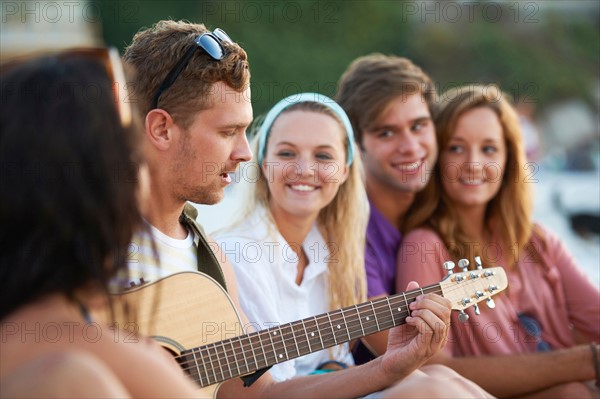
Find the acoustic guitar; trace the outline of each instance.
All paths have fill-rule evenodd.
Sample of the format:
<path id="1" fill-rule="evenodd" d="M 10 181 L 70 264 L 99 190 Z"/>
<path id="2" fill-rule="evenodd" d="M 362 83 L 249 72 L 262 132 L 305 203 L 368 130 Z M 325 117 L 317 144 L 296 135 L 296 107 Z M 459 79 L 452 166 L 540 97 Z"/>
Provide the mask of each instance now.
<path id="1" fill-rule="evenodd" d="M 182 272 L 138 287 L 117 295 L 117 305 L 126 303 L 131 312 L 123 312 L 123 306 L 115 306 L 114 318 L 118 327 L 134 334 L 141 333 L 154 339 L 174 355 L 183 369 L 201 388 L 207 396 L 215 395 L 219 384 L 226 380 L 247 375 L 279 363 L 394 327 L 405 323 L 405 319 L 409 314 L 409 305 L 419 294 L 434 293 L 450 299 L 453 309 L 461 311 L 502 291 L 507 287 L 507 279 L 503 268 L 496 267 L 450 274 L 437 284 L 363 303 L 255 332 L 246 334 L 246 326 L 242 325 L 239 315 L 230 298 L 222 287 L 209 276 L 196 272 Z"/>

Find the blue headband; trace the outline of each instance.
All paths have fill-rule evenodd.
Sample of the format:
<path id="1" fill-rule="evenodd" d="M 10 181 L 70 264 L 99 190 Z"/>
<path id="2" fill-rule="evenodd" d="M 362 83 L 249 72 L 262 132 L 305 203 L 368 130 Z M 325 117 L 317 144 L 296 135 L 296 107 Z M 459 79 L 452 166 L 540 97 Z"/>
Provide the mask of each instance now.
<path id="1" fill-rule="evenodd" d="M 279 115 L 287 108 L 292 105 L 305 102 L 312 102 L 322 104 L 334 112 L 342 122 L 344 126 L 348 143 L 347 148 L 347 165 L 350 166 L 352 164 L 354 156 L 354 138 L 352 126 L 347 115 L 344 111 L 333 99 L 318 93 L 302 93 L 289 96 L 278 102 L 267 114 L 260 128 L 259 133 L 258 153 L 257 154 L 259 164 L 262 165 L 266 150 L 266 144 L 272 125 Z"/>

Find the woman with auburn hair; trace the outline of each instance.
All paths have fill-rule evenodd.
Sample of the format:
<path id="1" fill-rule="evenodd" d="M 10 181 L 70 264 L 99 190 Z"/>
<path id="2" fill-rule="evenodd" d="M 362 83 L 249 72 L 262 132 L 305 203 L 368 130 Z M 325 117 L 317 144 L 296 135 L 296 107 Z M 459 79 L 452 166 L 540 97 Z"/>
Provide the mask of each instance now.
<path id="1" fill-rule="evenodd" d="M 451 259 L 455 262 L 463 258 L 471 261 L 470 269 L 476 268 L 472 261 L 478 255 L 486 266 L 503 265 L 508 275 L 508 290 L 494 298 L 490 305 L 493 309 L 468 309 L 469 322 L 462 324 L 454 316 L 447 350 L 431 361 L 446 364 L 498 397 L 593 397 L 597 394 L 588 382 L 598 377 L 598 347 L 594 342 L 600 341 L 600 290 L 586 276 L 556 236 L 533 220 L 532 183 L 516 113 L 504 94 L 496 86 L 468 86 L 454 89 L 442 95 L 440 112 L 435 121 L 440 152 L 434 175 L 425 190 L 419 194 L 405 222 L 404 230 L 407 234 L 398 253 L 397 288 L 403 287 L 408 281 L 415 280 L 427 284 L 439 281 L 446 273 L 441 266 L 444 260 Z"/>

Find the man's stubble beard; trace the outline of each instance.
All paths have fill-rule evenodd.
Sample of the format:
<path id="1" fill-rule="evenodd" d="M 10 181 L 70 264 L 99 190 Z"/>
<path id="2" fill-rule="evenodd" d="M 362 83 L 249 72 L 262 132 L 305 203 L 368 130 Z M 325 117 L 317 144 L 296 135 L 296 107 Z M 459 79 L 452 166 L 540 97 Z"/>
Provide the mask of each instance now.
<path id="1" fill-rule="evenodd" d="M 198 176 L 190 176 L 190 165 L 194 165 L 197 161 L 197 156 L 192 152 L 188 133 L 185 134 L 177 153 L 171 171 L 172 176 L 176 176 L 173 180 L 173 189 L 179 201 L 184 202 L 188 201 L 205 205 L 213 205 L 221 201 L 224 196 L 224 189 L 220 184 L 220 168 L 218 165 L 216 170 L 212 171 L 212 167 L 210 173 L 200 172 Z"/>

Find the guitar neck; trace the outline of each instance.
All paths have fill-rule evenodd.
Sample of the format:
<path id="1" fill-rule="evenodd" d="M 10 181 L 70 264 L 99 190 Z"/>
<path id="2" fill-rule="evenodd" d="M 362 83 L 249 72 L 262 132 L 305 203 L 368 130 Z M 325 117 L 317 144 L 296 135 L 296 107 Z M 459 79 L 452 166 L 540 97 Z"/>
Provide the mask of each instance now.
<path id="1" fill-rule="evenodd" d="M 410 313 L 408 306 L 418 296 L 424 293 L 443 294 L 439 283 L 430 286 L 348 307 L 248 334 L 183 351 L 179 359 L 182 368 L 202 387 L 209 386 L 233 378 L 245 375 L 270 366 L 375 333 L 403 324 Z"/>

